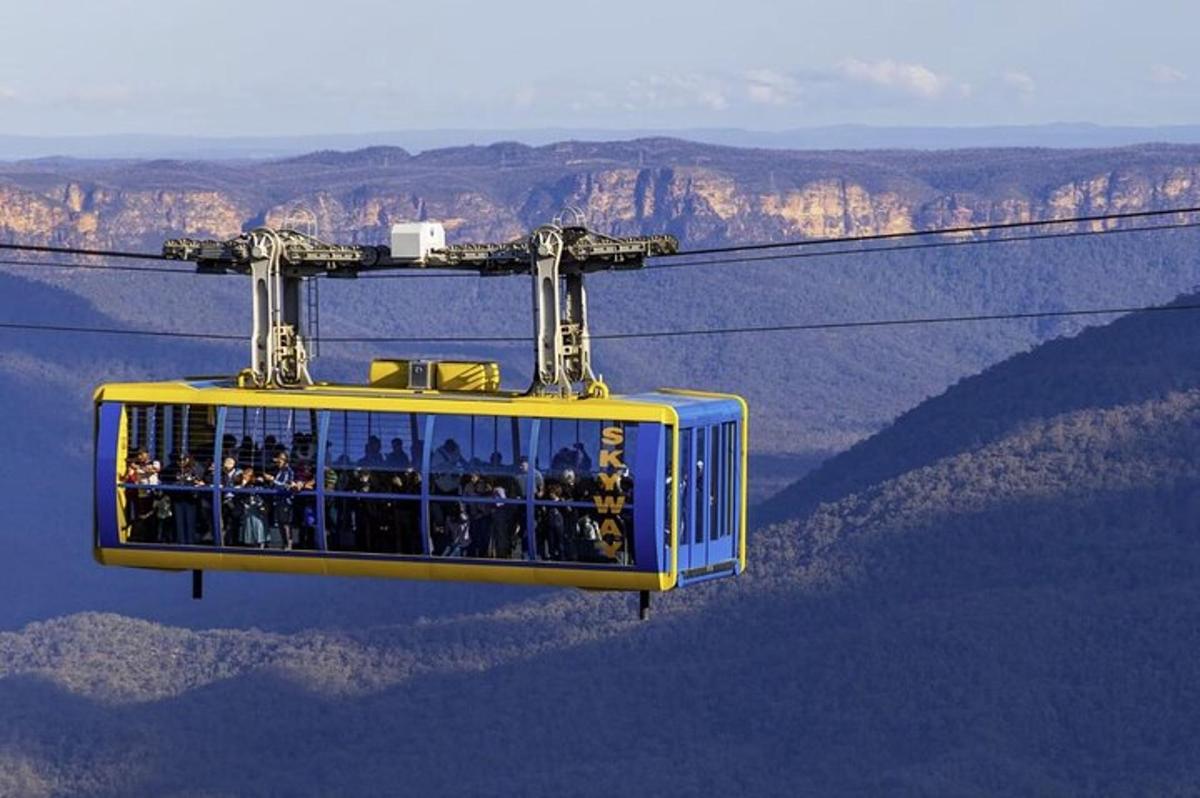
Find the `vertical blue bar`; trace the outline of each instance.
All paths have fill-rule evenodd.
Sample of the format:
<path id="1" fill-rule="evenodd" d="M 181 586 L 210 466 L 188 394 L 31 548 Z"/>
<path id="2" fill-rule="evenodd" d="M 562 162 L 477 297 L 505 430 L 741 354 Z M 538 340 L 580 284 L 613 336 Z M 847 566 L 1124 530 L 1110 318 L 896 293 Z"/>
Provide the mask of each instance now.
<path id="1" fill-rule="evenodd" d="M 227 408 L 219 406 L 216 410 L 216 422 L 213 449 L 213 476 L 212 495 L 213 505 L 212 520 L 214 547 L 223 547 L 223 506 L 221 486 L 223 475 L 223 461 L 224 455 L 222 444 Z"/>
<path id="2" fill-rule="evenodd" d="M 696 427 L 692 427 L 688 432 L 688 530 L 688 564 L 684 570 L 695 568 L 700 565 L 692 555 L 696 550 L 696 460 L 698 460 L 696 449 Z"/>
<path id="3" fill-rule="evenodd" d="M 427 414 L 425 419 L 424 440 L 422 447 L 421 478 L 421 497 L 420 520 L 423 552 L 426 557 L 433 554 L 432 549 L 431 532 L 429 524 L 430 514 L 430 466 L 434 431 L 435 415 Z"/>
<path id="4" fill-rule="evenodd" d="M 101 547 L 116 547 L 119 541 L 117 498 L 118 470 L 117 455 L 120 424 L 124 406 L 120 403 L 105 402 L 98 407 L 95 440 L 94 504 L 95 544 Z"/>
<path id="5" fill-rule="evenodd" d="M 537 468 L 536 455 L 541 423 L 541 419 L 533 418 L 531 422 L 531 427 L 528 445 L 530 469 L 527 476 L 526 495 L 526 537 L 527 559 L 534 560 L 538 559 L 537 544 L 534 526 L 536 520 L 535 509 L 536 474 Z"/>
<path id="6" fill-rule="evenodd" d="M 163 405 L 161 409 L 163 434 L 162 439 L 158 442 L 161 447 L 161 452 L 157 458 L 151 457 L 154 459 L 160 459 L 164 466 L 168 464 L 172 452 L 175 448 L 174 437 L 174 408 L 170 405 Z"/>
<path id="7" fill-rule="evenodd" d="M 316 540 L 318 551 L 326 552 L 328 547 L 326 524 L 325 470 L 327 466 L 326 457 L 326 447 L 331 414 L 327 411 L 318 411 L 317 449 L 314 470 L 314 488 L 316 492 Z"/>
<path id="8" fill-rule="evenodd" d="M 651 423 L 626 423 L 626 438 L 632 429 L 636 435 L 636 461 L 630 465 L 634 480 L 633 505 L 633 530 L 628 530 L 629 538 L 626 545 L 631 547 L 635 566 L 638 571 L 661 572 L 669 570 L 669 564 L 661 561 L 664 536 L 660 520 L 664 517 L 663 502 L 665 486 L 664 425 Z"/>
<path id="9" fill-rule="evenodd" d="M 703 428 L 704 447 L 703 458 L 705 473 L 702 495 L 700 499 L 702 506 L 703 523 L 701 529 L 703 541 L 704 562 L 706 565 L 712 562 L 710 547 L 711 539 L 711 520 L 712 488 L 715 480 L 719 478 L 713 453 L 713 427 L 710 425 Z"/>
<path id="10" fill-rule="evenodd" d="M 719 540 L 725 533 L 725 492 L 730 486 L 730 479 L 725 469 L 725 423 L 720 421 L 713 425 L 713 429 L 716 433 L 716 439 L 713 445 L 713 452 L 716 462 L 716 486 L 712 497 L 716 499 L 716 527 L 712 532 Z"/>
<path id="11" fill-rule="evenodd" d="M 731 494 L 733 503 L 732 524 L 732 557 L 738 564 L 735 571 L 740 573 L 741 567 L 740 561 L 741 517 L 741 484 L 743 477 L 741 465 L 742 461 L 741 443 L 742 437 L 742 422 L 740 418 L 732 424 L 731 433 L 733 440 L 733 461 L 732 468 L 733 490 Z"/>

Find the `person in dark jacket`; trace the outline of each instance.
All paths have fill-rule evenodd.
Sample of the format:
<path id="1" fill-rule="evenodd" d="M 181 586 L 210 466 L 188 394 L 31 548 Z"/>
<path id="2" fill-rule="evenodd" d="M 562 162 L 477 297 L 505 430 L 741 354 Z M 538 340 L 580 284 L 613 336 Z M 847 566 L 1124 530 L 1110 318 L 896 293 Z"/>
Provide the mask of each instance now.
<path id="1" fill-rule="evenodd" d="M 540 521 L 538 527 L 538 546 L 545 558 L 553 560 L 560 560 L 564 558 L 565 550 L 566 526 L 566 519 L 562 508 L 555 504 L 543 505 Z M 546 491 L 547 500 L 560 503 L 563 499 L 561 486 L 557 483 L 548 483 Z"/>
<path id="2" fill-rule="evenodd" d="M 198 542 L 199 490 L 173 492 L 173 510 L 176 532 L 176 542 L 182 545 L 194 545 Z M 175 484 L 195 489 L 203 488 L 205 472 L 203 468 L 187 451 L 180 454 L 174 477 Z"/>

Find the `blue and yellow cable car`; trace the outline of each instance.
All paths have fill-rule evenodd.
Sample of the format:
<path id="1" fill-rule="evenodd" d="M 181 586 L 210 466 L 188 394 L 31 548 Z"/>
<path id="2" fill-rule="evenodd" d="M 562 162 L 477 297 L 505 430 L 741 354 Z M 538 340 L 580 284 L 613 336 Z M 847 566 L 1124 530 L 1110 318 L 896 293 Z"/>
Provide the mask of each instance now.
<path id="1" fill-rule="evenodd" d="M 252 338 L 253 366 L 238 377 L 171 382 L 106 384 L 95 393 L 95 557 L 102 564 L 193 572 L 197 598 L 205 569 L 490 582 L 639 591 L 644 615 L 652 593 L 742 572 L 746 562 L 747 406 L 738 396 L 676 389 L 613 397 L 589 369 L 585 326 L 549 314 L 535 388 L 525 392 L 501 390 L 497 363 L 376 360 L 365 385 L 335 385 L 308 380 L 302 335 L 268 325 Z M 569 388 L 577 379 L 586 386 L 578 397 Z M 547 304 L 559 305 L 553 290 L 546 289 Z M 271 291 L 254 291 L 269 302 Z"/>

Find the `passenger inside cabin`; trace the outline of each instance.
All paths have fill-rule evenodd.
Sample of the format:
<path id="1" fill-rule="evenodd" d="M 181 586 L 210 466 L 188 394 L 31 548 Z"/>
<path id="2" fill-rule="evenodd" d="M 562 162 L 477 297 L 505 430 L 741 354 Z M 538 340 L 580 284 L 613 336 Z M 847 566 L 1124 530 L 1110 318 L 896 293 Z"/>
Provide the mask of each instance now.
<path id="1" fill-rule="evenodd" d="M 503 487 L 495 486 L 492 489 L 492 497 L 497 500 L 488 507 L 490 522 L 492 542 L 491 556 L 500 559 L 510 559 L 519 547 L 517 517 L 517 507 L 506 503 L 506 493 Z"/>
<path id="2" fill-rule="evenodd" d="M 261 471 L 266 471 L 273 460 L 275 454 L 280 447 L 278 440 L 274 435 L 267 435 L 263 440 L 262 448 L 255 455 L 262 459 L 256 462 Z"/>
<path id="3" fill-rule="evenodd" d="M 244 468 L 254 466 L 258 458 L 258 449 L 250 435 L 244 435 L 237 451 L 237 463 L 240 468 Z"/>
<path id="4" fill-rule="evenodd" d="M 578 484 L 575 471 L 569 467 L 561 471 L 559 481 L 561 488 L 562 499 L 566 501 L 577 501 Z"/>
<path id="5" fill-rule="evenodd" d="M 514 498 L 525 498 L 528 475 L 531 468 L 528 456 L 521 456 L 519 462 L 516 483 L 519 487 L 519 492 L 514 494 Z M 545 480 L 543 475 L 538 469 L 533 469 L 534 489 L 534 498 L 539 500 L 543 498 L 545 493 Z"/>
<path id="6" fill-rule="evenodd" d="M 240 519 L 240 541 L 242 545 L 256 548 L 265 549 L 267 545 L 266 509 L 263 497 L 259 492 L 247 491 L 238 494 L 238 515 Z M 238 487 L 249 488 L 258 488 L 262 486 L 261 478 L 256 474 L 253 467 L 249 466 L 241 470 Z"/>
<path id="7" fill-rule="evenodd" d="M 293 547 L 293 515 L 294 493 L 298 488 L 295 472 L 290 465 L 288 455 L 281 450 L 274 455 L 274 472 L 271 476 L 271 482 L 277 492 L 272 498 L 272 522 L 279 530 L 283 548 L 290 551 Z"/>
<path id="8" fill-rule="evenodd" d="M 446 541 L 444 546 L 438 550 L 442 556 L 453 557 L 465 556 L 470 545 L 470 522 L 467 514 L 460 503 L 457 510 L 446 514 Z"/>
<path id="9" fill-rule="evenodd" d="M 590 474 L 592 469 L 592 461 L 582 442 L 576 442 L 570 447 L 563 447 L 553 457 L 551 463 L 551 470 L 555 472 L 570 470 L 578 474 Z"/>
<path id="10" fill-rule="evenodd" d="M 383 465 L 385 461 L 382 452 L 382 443 L 379 437 L 375 435 L 370 435 L 364 448 L 364 456 L 358 460 L 357 466 L 376 467 Z"/>
<path id="11" fill-rule="evenodd" d="M 311 433 L 300 432 L 296 432 L 293 437 L 292 454 L 293 464 L 299 462 L 315 460 L 315 442 Z"/>
<path id="12" fill-rule="evenodd" d="M 221 507 L 223 536 L 225 545 L 235 545 L 240 542 L 240 509 L 236 495 L 232 489 L 238 485 L 242 476 L 242 472 L 237 466 L 236 459 L 232 456 L 228 456 L 223 459 L 221 472 L 219 476 L 219 484 L 223 487 L 231 489 L 222 491 Z"/>
<path id="13" fill-rule="evenodd" d="M 489 506 L 483 502 L 466 502 L 466 509 L 471 525 L 471 543 L 468 549 L 468 557 L 486 557 L 491 544 L 491 515 Z M 477 473 L 473 472 L 463 476 L 461 493 L 465 498 L 480 499 L 492 497 L 492 485 Z"/>
<path id="14" fill-rule="evenodd" d="M 200 501 L 195 491 L 175 491 L 173 498 L 173 511 L 176 533 L 175 542 L 181 545 L 194 545 L 199 542 Z M 192 488 L 204 487 L 204 468 L 187 452 L 181 452 L 174 478 L 175 484 Z"/>
<path id="15" fill-rule="evenodd" d="M 557 504 L 563 500 L 561 485 L 553 481 L 546 486 L 546 500 L 555 503 L 539 507 L 538 532 L 538 541 L 539 557 L 550 560 L 564 560 L 566 520 L 564 509 Z"/>
<path id="16" fill-rule="evenodd" d="M 411 464 L 410 457 L 404 452 L 404 441 L 397 437 L 390 440 L 391 450 L 386 459 L 386 464 L 391 468 L 397 470 L 405 470 L 409 468 Z"/>

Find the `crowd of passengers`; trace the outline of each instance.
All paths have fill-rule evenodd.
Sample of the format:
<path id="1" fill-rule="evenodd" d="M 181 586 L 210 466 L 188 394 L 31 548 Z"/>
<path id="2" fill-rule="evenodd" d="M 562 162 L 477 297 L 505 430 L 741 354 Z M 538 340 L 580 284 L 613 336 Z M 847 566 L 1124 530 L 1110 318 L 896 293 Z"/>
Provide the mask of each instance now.
<path id="1" fill-rule="evenodd" d="M 524 456 L 514 465 L 506 465 L 499 451 L 486 461 L 465 458 L 457 442 L 448 438 L 430 454 L 430 550 L 436 556 L 548 560 L 628 563 L 631 545 L 624 539 L 629 514 L 610 515 L 620 533 L 601 536 L 601 519 L 589 504 L 599 485 L 590 458 L 581 442 L 557 451 L 546 474 L 532 468 Z M 223 545 L 259 548 L 316 549 L 315 442 L 309 433 L 296 433 L 290 448 L 268 435 L 260 447 L 249 437 L 223 439 L 219 470 L 185 452 L 171 455 L 165 468 L 141 448 L 129 457 L 123 481 L 127 486 L 130 541 L 190 545 L 213 544 L 212 504 L 201 491 L 158 490 L 161 485 L 197 488 L 221 486 Z M 324 472 L 326 546 L 329 550 L 423 555 L 419 502 L 399 497 L 421 495 L 421 441 L 408 453 L 401 438 L 394 438 L 386 456 L 379 436 L 371 435 L 357 461 L 344 454 L 334 457 L 331 443 L 327 444 Z M 528 551 L 526 496 L 531 487 L 535 499 L 533 552 Z M 626 469 L 618 484 L 627 506 L 632 503 L 632 481 Z M 383 496 L 364 502 L 357 494 Z"/>

